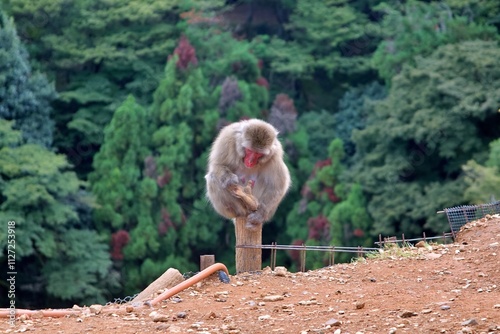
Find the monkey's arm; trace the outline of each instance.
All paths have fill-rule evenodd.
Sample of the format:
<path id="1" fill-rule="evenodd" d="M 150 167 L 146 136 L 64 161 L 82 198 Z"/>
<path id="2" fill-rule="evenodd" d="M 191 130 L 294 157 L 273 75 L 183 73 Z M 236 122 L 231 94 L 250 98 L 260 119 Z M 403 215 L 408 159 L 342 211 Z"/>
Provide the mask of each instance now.
<path id="1" fill-rule="evenodd" d="M 229 167 L 220 165 L 213 169 L 213 170 L 209 172 L 208 176 L 209 176 L 211 180 L 218 183 L 222 189 L 228 189 L 231 185 L 235 185 L 239 184 L 239 179 L 237 175 L 231 171 Z"/>
<path id="2" fill-rule="evenodd" d="M 264 173 L 260 176 L 258 188 L 254 193 L 258 200 L 259 205 L 256 211 L 249 214 L 247 218 L 247 228 L 254 228 L 258 225 L 263 223 L 271 219 L 280 203 L 290 187 L 290 177 L 288 169 L 282 161 L 275 161 L 267 173 Z"/>

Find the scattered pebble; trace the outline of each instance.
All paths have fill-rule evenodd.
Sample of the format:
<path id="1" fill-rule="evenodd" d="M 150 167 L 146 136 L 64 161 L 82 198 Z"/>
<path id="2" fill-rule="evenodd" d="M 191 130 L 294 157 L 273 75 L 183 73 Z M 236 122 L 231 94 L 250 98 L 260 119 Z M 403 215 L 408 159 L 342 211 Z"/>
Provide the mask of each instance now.
<path id="1" fill-rule="evenodd" d="M 419 315 L 415 312 L 406 310 L 402 312 L 400 316 L 402 318 L 407 318 Z"/>
<path id="2" fill-rule="evenodd" d="M 339 326 L 343 323 L 339 320 L 334 318 L 330 319 L 325 323 L 325 325 L 330 326 Z"/>
<path id="3" fill-rule="evenodd" d="M 263 299 L 264 301 L 269 302 L 273 302 L 282 300 L 285 298 L 281 295 L 271 295 L 269 296 L 265 296 Z"/>
<path id="4" fill-rule="evenodd" d="M 462 326 L 471 326 L 476 325 L 479 323 L 474 319 L 471 319 L 467 320 L 461 323 Z"/>

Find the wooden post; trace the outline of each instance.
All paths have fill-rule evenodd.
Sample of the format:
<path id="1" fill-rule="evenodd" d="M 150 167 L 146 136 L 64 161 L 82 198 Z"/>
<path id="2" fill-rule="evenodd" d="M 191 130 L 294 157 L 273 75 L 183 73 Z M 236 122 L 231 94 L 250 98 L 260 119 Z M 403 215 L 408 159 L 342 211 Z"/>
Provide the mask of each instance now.
<path id="1" fill-rule="evenodd" d="M 154 298 L 156 293 L 160 290 L 170 288 L 175 286 L 181 282 L 184 281 L 184 277 L 182 275 L 177 269 L 173 268 L 169 268 L 166 272 L 153 282 L 133 299 L 132 302 L 133 303 L 145 301 Z"/>
<path id="2" fill-rule="evenodd" d="M 202 271 L 215 263 L 215 256 L 213 255 L 201 255 L 200 258 L 200 271 Z"/>
<path id="3" fill-rule="evenodd" d="M 262 248 L 240 248 L 236 247 L 236 273 L 238 274 L 244 272 L 258 271 L 262 269 Z M 257 228 L 252 230 L 246 228 L 246 217 L 235 218 L 235 224 L 236 246 L 243 245 L 262 245 L 262 225 L 257 226 Z"/>

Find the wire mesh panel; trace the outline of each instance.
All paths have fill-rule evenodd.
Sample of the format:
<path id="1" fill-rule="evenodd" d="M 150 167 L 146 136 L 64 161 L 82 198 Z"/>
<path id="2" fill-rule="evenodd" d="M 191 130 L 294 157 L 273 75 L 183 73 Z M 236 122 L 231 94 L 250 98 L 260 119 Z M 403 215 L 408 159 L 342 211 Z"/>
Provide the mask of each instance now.
<path id="1" fill-rule="evenodd" d="M 483 217 L 487 214 L 495 214 L 500 213 L 500 200 L 492 203 L 487 204 L 473 205 L 467 205 L 443 209 L 447 216 L 452 234 L 455 235 L 459 230 L 462 226 L 471 221 L 479 219 Z"/>

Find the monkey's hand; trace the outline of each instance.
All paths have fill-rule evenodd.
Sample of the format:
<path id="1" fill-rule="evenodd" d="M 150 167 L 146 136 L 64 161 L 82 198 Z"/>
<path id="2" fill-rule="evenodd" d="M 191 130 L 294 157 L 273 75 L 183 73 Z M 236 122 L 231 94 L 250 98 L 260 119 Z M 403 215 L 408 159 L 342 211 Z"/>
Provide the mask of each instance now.
<path id="1" fill-rule="evenodd" d="M 230 188 L 231 188 L 238 185 L 239 183 L 239 179 L 237 175 L 233 173 L 227 172 L 229 173 L 224 173 L 220 178 L 220 182 L 223 189 L 227 189 L 230 190 Z"/>

